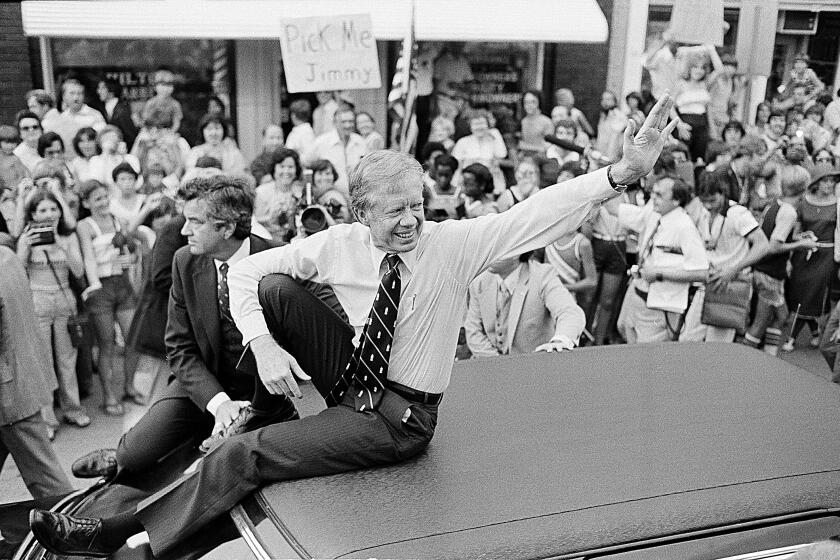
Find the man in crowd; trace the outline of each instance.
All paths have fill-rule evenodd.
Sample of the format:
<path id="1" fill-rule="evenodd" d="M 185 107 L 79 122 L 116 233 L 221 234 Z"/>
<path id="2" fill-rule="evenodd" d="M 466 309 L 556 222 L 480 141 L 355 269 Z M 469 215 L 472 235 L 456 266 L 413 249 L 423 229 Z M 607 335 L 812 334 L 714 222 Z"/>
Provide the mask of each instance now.
<path id="1" fill-rule="evenodd" d="M 339 103 L 336 98 L 336 92 L 328 91 L 315 92 L 318 104 L 312 114 L 314 135 L 319 136 L 331 131 L 335 127 L 334 120 L 335 113 L 339 108 Z"/>
<path id="2" fill-rule="evenodd" d="M 48 378 L 49 366 L 44 356 L 26 271 L 15 253 L 7 247 L 0 246 L 0 317 L 0 419 L 0 469 L 10 453 L 31 495 L 37 499 L 65 495 L 73 490 L 60 464 L 47 434 L 47 426 L 40 409 L 52 403 L 52 390 L 56 388 L 55 376 Z"/>
<path id="3" fill-rule="evenodd" d="M 55 107 L 55 99 L 53 95 L 45 90 L 41 89 L 35 89 L 27 92 L 25 99 L 28 109 L 37 115 L 39 119 L 50 118 L 58 117 L 58 111 Z"/>
<path id="4" fill-rule="evenodd" d="M 315 134 L 312 126 L 309 121 L 311 117 L 311 107 L 309 101 L 305 99 L 297 99 L 291 103 L 289 109 L 290 117 L 293 127 L 289 134 L 285 144 L 287 148 L 295 150 L 299 154 L 306 154 L 309 150 L 315 139 Z"/>
<path id="5" fill-rule="evenodd" d="M 348 190 L 348 178 L 350 170 L 368 153 L 368 149 L 363 138 L 355 132 L 355 114 L 348 106 L 343 106 L 335 112 L 333 129 L 317 137 L 309 150 L 303 157 L 306 164 L 311 164 L 320 159 L 325 159 L 331 162 L 339 174 L 334 185 L 345 194 Z"/>
<path id="6" fill-rule="evenodd" d="M 132 117 L 132 113 L 131 106 L 128 101 L 121 98 L 122 94 L 122 87 L 117 80 L 110 79 L 106 79 L 100 81 L 97 87 L 97 95 L 103 104 L 105 111 L 104 117 L 105 117 L 107 124 L 111 124 L 119 128 L 123 135 L 124 140 L 129 149 L 133 144 L 138 132 L 137 128 Z"/>
<path id="7" fill-rule="evenodd" d="M 35 168 L 43 159 L 37 152 L 38 139 L 43 132 L 41 122 L 36 114 L 27 110 L 23 110 L 18 113 L 16 117 L 16 125 L 20 135 L 21 141 L 14 150 L 13 152 L 27 168 L 30 174 L 34 173 Z"/>
<path id="8" fill-rule="evenodd" d="M 271 248 L 270 242 L 249 233 L 253 206 L 247 182 L 218 175 L 189 180 L 179 189 L 178 197 L 185 202 L 184 210 L 185 222 L 181 232 L 188 239 L 188 245 L 175 252 L 165 340 L 172 378 L 164 393 L 136 425 L 122 437 L 117 450 L 97 450 L 81 458 L 74 466 L 74 474 L 83 477 L 114 476 L 118 469 L 140 475 L 159 459 L 190 439 L 204 438 L 229 426 L 249 404 L 246 400 L 254 394 L 254 377 L 236 371 L 244 351 L 239 333 L 230 317 L 226 277 L 228 268 L 249 255 Z M 285 397 L 268 395 L 268 402 L 250 404 L 251 422 L 283 421 L 298 417 L 294 405 Z"/>
<path id="9" fill-rule="evenodd" d="M 61 135 L 68 157 L 78 156 L 73 145 L 73 140 L 78 130 L 84 127 L 91 127 L 98 132 L 107 124 L 104 118 L 100 112 L 85 104 L 85 89 L 80 81 L 71 78 L 64 81 L 61 87 L 64 110 L 53 118 L 45 118 L 42 123 L 45 132 L 53 131 Z"/>
<path id="10" fill-rule="evenodd" d="M 681 179 L 666 176 L 653 185 L 650 203 L 643 207 L 625 203 L 618 207 L 619 225 L 637 233 L 639 237 L 639 261 L 633 279 L 627 290 L 618 320 L 618 330 L 629 344 L 676 340 L 681 330 L 687 309 L 691 304 L 693 293 L 692 282 L 706 282 L 709 264 L 703 242 L 697 229 L 684 208 L 691 199 L 691 188 Z"/>
<path id="11" fill-rule="evenodd" d="M 767 147 L 760 137 L 754 136 L 745 136 L 739 143 L 728 165 L 718 167 L 704 174 L 710 176 L 708 181 L 725 185 L 725 194 L 728 199 L 746 206 L 748 202 L 751 191 L 758 176 L 762 171 L 766 162 Z"/>
<path id="12" fill-rule="evenodd" d="M 470 285 L 468 310 L 465 321 L 466 339 L 473 356 L 492 356 L 528 353 L 536 351 L 555 351 L 570 350 L 576 346 L 586 322 L 585 314 L 561 282 L 553 266 L 530 260 L 531 252 L 495 262 Z"/>
<path id="13" fill-rule="evenodd" d="M 316 415 L 231 436 L 207 455 L 192 471 L 133 510 L 100 520 L 76 518 L 34 509 L 29 522 L 38 541 L 57 554 L 108 555 L 132 535 L 147 530 L 154 555 L 162 556 L 262 485 L 282 480 L 328 474 L 403 461 L 423 451 L 433 436 L 439 402 L 448 385 L 469 283 L 493 262 L 542 247 L 578 227 L 595 205 L 614 196 L 649 172 L 676 123 L 667 124 L 671 103 L 667 95 L 653 110 L 636 136 L 632 123 L 625 134 L 623 159 L 611 167 L 541 190 L 504 213 L 473 220 L 423 223 L 422 167 L 408 155 L 382 150 L 369 155 L 353 170 L 350 194 L 358 223 L 338 225 L 291 244 L 246 258 L 235 266 L 229 276 L 231 312 L 246 344 L 253 350 L 262 383 L 257 387 L 273 395 L 302 396 L 296 380 L 311 380 L 330 406 Z M 348 321 L 298 282 L 328 282 Z"/>

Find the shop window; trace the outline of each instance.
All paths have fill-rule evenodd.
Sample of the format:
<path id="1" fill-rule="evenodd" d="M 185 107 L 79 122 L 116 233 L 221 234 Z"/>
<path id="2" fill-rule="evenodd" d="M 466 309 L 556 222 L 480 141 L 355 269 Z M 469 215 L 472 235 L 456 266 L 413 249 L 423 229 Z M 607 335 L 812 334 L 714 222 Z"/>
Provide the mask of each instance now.
<path id="1" fill-rule="evenodd" d="M 102 111 L 102 104 L 96 95 L 96 84 L 103 78 L 114 78 L 123 86 L 123 97 L 130 101 L 135 119 L 139 126 L 143 103 L 154 94 L 153 77 L 155 69 L 164 65 L 176 74 L 176 86 L 174 97 L 181 103 L 184 116 L 179 132 L 193 145 L 197 140 L 197 123 L 206 112 L 210 96 L 217 96 L 225 103 L 227 116 L 235 123 L 234 61 L 232 41 L 190 40 L 60 39 L 52 39 L 52 53 L 55 83 L 58 89 L 63 80 L 70 77 L 78 78 L 86 87 L 86 103 Z"/>

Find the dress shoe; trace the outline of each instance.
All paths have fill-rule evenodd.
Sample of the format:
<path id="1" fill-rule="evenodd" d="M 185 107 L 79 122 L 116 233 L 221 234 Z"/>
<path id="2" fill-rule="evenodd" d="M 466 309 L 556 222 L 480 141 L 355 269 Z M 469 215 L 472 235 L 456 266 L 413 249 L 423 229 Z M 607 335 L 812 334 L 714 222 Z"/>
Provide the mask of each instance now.
<path id="1" fill-rule="evenodd" d="M 300 417 L 292 402 L 287 402 L 287 406 L 282 407 L 277 411 L 269 415 L 257 414 L 251 405 L 244 407 L 240 412 L 239 416 L 227 427 L 222 432 L 214 434 L 203 441 L 199 447 L 200 451 L 205 454 L 218 446 L 223 441 L 235 435 L 255 430 L 268 425 L 299 419 Z"/>
<path id="2" fill-rule="evenodd" d="M 58 556 L 73 555 L 92 557 L 107 557 L 114 553 L 117 549 L 107 549 L 101 543 L 100 534 L 102 530 L 102 521 L 99 519 L 75 517 L 43 510 L 34 509 L 30 511 L 29 521 L 31 531 L 40 544 L 48 551 Z"/>
<path id="3" fill-rule="evenodd" d="M 74 462 L 71 467 L 71 471 L 74 476 L 78 478 L 94 478 L 103 477 L 109 480 L 116 475 L 118 468 L 115 449 L 98 449 L 87 454 L 81 457 Z"/>

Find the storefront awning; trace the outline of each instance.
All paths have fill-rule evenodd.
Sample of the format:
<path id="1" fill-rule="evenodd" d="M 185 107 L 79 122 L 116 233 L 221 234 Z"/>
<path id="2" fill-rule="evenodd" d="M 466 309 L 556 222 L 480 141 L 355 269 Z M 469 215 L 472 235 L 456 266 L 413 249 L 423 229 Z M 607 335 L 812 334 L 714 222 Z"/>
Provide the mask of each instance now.
<path id="1" fill-rule="evenodd" d="M 410 11 L 410 0 L 28 0 L 21 3 L 24 31 L 27 35 L 41 37 L 270 39 L 279 38 L 279 20 L 283 17 L 303 17 L 327 15 L 370 13 L 375 36 L 381 40 L 401 40 L 405 34 Z M 513 2 L 496 0 L 416 0 L 415 33 L 418 40 L 458 41 L 604 42 L 607 38 L 609 25 L 595 0 L 517 0 Z"/>

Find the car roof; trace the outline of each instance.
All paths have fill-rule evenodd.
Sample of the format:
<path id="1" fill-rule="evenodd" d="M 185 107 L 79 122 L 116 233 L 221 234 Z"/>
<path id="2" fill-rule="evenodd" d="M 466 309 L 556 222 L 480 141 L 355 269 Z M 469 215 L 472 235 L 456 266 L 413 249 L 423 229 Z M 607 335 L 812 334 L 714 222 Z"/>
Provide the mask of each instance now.
<path id="1" fill-rule="evenodd" d="M 535 558 L 572 553 L 791 513 L 840 506 L 840 448 L 836 420 L 840 406 L 840 387 L 781 360 L 737 344 L 660 344 L 577 349 L 572 352 L 472 360 L 455 364 L 451 384 L 442 401 L 436 434 L 425 454 L 399 465 L 275 484 L 261 491 L 271 516 L 296 547 L 315 557 L 408 557 Z"/>

